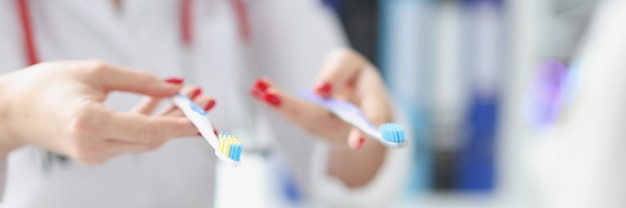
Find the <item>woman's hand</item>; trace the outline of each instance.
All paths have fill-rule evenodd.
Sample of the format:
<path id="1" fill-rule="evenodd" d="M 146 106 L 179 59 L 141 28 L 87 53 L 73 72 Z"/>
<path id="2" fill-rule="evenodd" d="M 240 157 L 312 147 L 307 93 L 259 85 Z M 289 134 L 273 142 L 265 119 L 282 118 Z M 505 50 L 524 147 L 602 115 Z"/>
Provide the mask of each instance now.
<path id="1" fill-rule="evenodd" d="M 324 109 L 314 104 L 287 93 L 271 83 L 267 78 L 261 78 L 255 82 L 251 90 L 252 95 L 267 106 L 286 119 L 299 126 L 315 136 L 326 140 L 331 146 L 331 153 L 329 163 L 331 174 L 343 179 L 348 186 L 357 186 L 366 184 L 376 173 L 384 158 L 385 148 L 375 141 L 365 142 L 366 135 L 358 129 L 352 127 Z M 325 61 L 315 85 L 314 91 L 321 96 L 346 100 L 360 107 L 367 119 L 376 126 L 393 120 L 392 109 L 381 78 L 375 67 L 360 55 L 349 49 L 339 49 L 331 53 Z M 355 150 L 361 151 L 352 151 L 348 148 Z"/>
<path id="2" fill-rule="evenodd" d="M 115 156 L 128 153 L 134 153 L 156 149 L 169 138 L 197 135 L 197 130 L 185 117 L 174 117 L 175 110 L 164 114 L 171 117 L 159 116 L 152 117 L 146 115 L 158 102 L 143 102 L 131 113 L 117 112 L 102 105 L 110 91 L 127 91 L 150 96 L 155 100 L 166 97 L 172 96 L 182 89 L 182 79 L 174 78 L 163 81 L 146 72 L 114 66 L 98 61 L 78 61 L 74 62 L 54 62 L 38 64 L 0 77 L 0 145 L 3 155 L 22 145 L 31 144 L 71 157 L 79 163 L 88 165 L 102 163 Z"/>

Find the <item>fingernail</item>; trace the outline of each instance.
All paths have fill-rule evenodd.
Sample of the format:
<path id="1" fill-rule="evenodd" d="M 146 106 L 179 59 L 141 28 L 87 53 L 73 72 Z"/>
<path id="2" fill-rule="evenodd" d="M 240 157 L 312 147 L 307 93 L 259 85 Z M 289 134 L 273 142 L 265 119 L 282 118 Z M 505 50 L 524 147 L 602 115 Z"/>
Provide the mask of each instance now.
<path id="1" fill-rule="evenodd" d="M 262 91 L 266 91 L 269 86 L 267 82 L 263 79 L 262 78 L 258 78 L 255 82 L 253 86 L 253 87 L 258 89 Z"/>
<path id="2" fill-rule="evenodd" d="M 250 94 L 254 97 L 259 98 L 261 98 L 269 86 L 263 79 L 260 78 L 255 81 L 250 90 Z"/>
<path id="3" fill-rule="evenodd" d="M 355 150 L 360 150 L 363 145 L 363 144 L 365 141 L 365 140 L 362 136 L 357 143 L 355 147 Z"/>
<path id="4" fill-rule="evenodd" d="M 271 105 L 275 107 L 279 107 L 281 103 L 281 102 L 277 95 L 268 93 L 267 93 L 263 96 L 263 100 L 270 104 Z"/>
<path id="5" fill-rule="evenodd" d="M 184 81 L 184 79 L 179 77 L 173 77 L 163 80 L 168 83 L 173 84 L 179 85 L 183 83 Z"/>
<path id="6" fill-rule="evenodd" d="M 197 136 L 202 136 L 200 132 L 199 133 L 198 131 Z"/>
<path id="7" fill-rule="evenodd" d="M 200 88 L 196 88 L 192 93 L 190 97 L 190 99 L 194 99 L 199 96 L 202 92 L 202 89 Z"/>
<path id="8" fill-rule="evenodd" d="M 215 136 L 218 136 L 218 131 L 214 129 L 214 132 Z"/>
<path id="9" fill-rule="evenodd" d="M 332 87 L 329 82 L 326 82 L 319 84 L 316 89 L 316 91 L 320 94 L 326 95 L 329 94 L 332 88 Z"/>
<path id="10" fill-rule="evenodd" d="M 205 107 L 204 110 L 207 111 L 211 110 L 216 104 L 216 101 L 215 100 L 211 100 Z"/>

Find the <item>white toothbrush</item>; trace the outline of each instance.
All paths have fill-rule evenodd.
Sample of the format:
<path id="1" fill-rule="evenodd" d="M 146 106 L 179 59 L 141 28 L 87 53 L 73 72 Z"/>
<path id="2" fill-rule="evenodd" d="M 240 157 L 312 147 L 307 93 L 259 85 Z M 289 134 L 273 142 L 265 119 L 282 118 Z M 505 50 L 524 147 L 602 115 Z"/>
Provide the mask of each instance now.
<path id="1" fill-rule="evenodd" d="M 205 139 L 215 150 L 215 154 L 222 160 L 235 167 L 239 166 L 242 149 L 241 143 L 237 139 L 235 136 L 227 133 L 221 133 L 217 136 L 215 135 L 215 131 L 207 113 L 207 112 L 194 103 L 186 96 L 180 93 L 172 97 L 173 102 L 196 127 Z"/>

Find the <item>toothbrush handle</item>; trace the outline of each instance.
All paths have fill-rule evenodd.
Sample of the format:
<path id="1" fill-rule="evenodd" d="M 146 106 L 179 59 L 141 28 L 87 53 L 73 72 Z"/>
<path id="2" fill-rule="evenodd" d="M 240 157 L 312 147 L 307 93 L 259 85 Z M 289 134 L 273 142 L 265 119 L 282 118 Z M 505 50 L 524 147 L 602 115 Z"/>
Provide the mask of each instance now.
<path id="1" fill-rule="evenodd" d="M 372 137 L 382 140 L 382 135 L 374 125 L 368 120 L 366 118 L 358 107 L 348 102 L 336 99 L 328 98 L 323 98 L 316 95 L 311 92 L 307 91 L 302 91 L 300 94 L 302 97 L 319 105 L 325 108 L 330 111 L 341 119 L 355 127 Z"/>
<path id="2" fill-rule="evenodd" d="M 173 102 L 183 113 L 196 127 L 199 131 L 201 135 L 205 138 L 214 149 L 217 149 L 217 137 L 215 136 L 213 126 L 208 116 L 206 111 L 205 111 L 194 103 L 186 96 L 180 93 L 172 97 Z"/>

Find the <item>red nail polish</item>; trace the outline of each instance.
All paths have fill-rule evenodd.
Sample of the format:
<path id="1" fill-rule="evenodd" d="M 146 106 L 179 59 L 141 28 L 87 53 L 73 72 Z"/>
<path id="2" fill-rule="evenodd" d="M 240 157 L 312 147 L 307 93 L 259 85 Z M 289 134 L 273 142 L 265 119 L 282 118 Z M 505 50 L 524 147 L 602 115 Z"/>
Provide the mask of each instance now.
<path id="1" fill-rule="evenodd" d="M 205 107 L 204 110 L 207 111 L 211 110 L 216 104 L 215 100 L 211 100 Z"/>
<path id="2" fill-rule="evenodd" d="M 316 88 L 316 91 L 320 94 L 326 95 L 329 94 L 332 88 L 332 87 L 329 82 L 325 82 L 321 84 Z"/>
<path id="3" fill-rule="evenodd" d="M 356 150 L 360 150 L 363 145 L 363 144 L 365 141 L 366 140 L 362 137 L 361 137 L 358 142 L 356 146 L 355 147 Z"/>
<path id="4" fill-rule="evenodd" d="M 266 81 L 260 78 L 255 81 L 250 90 L 250 94 L 254 97 L 258 98 L 262 98 L 265 93 L 265 92 L 269 87 L 269 86 Z"/>
<path id="5" fill-rule="evenodd" d="M 263 92 L 267 90 L 269 86 L 267 82 L 263 79 L 260 78 L 256 80 L 253 86 L 253 88 L 259 89 L 259 90 L 263 91 Z"/>
<path id="6" fill-rule="evenodd" d="M 181 84 L 184 82 L 184 79 L 179 77 L 173 77 L 171 78 L 165 79 L 165 82 L 172 84 L 180 85 Z"/>
<path id="7" fill-rule="evenodd" d="M 277 95 L 268 93 L 267 93 L 263 96 L 263 100 L 264 100 L 268 103 L 274 107 L 279 107 L 281 103 L 281 102 Z"/>
<path id="8" fill-rule="evenodd" d="M 218 136 L 218 131 L 214 129 L 214 132 L 215 136 Z"/>
<path id="9" fill-rule="evenodd" d="M 196 88 L 192 93 L 190 97 L 190 99 L 194 99 L 199 96 L 202 92 L 202 89 L 198 88 Z"/>
<path id="10" fill-rule="evenodd" d="M 197 136 L 202 136 L 200 132 L 199 133 L 198 131 Z"/>

